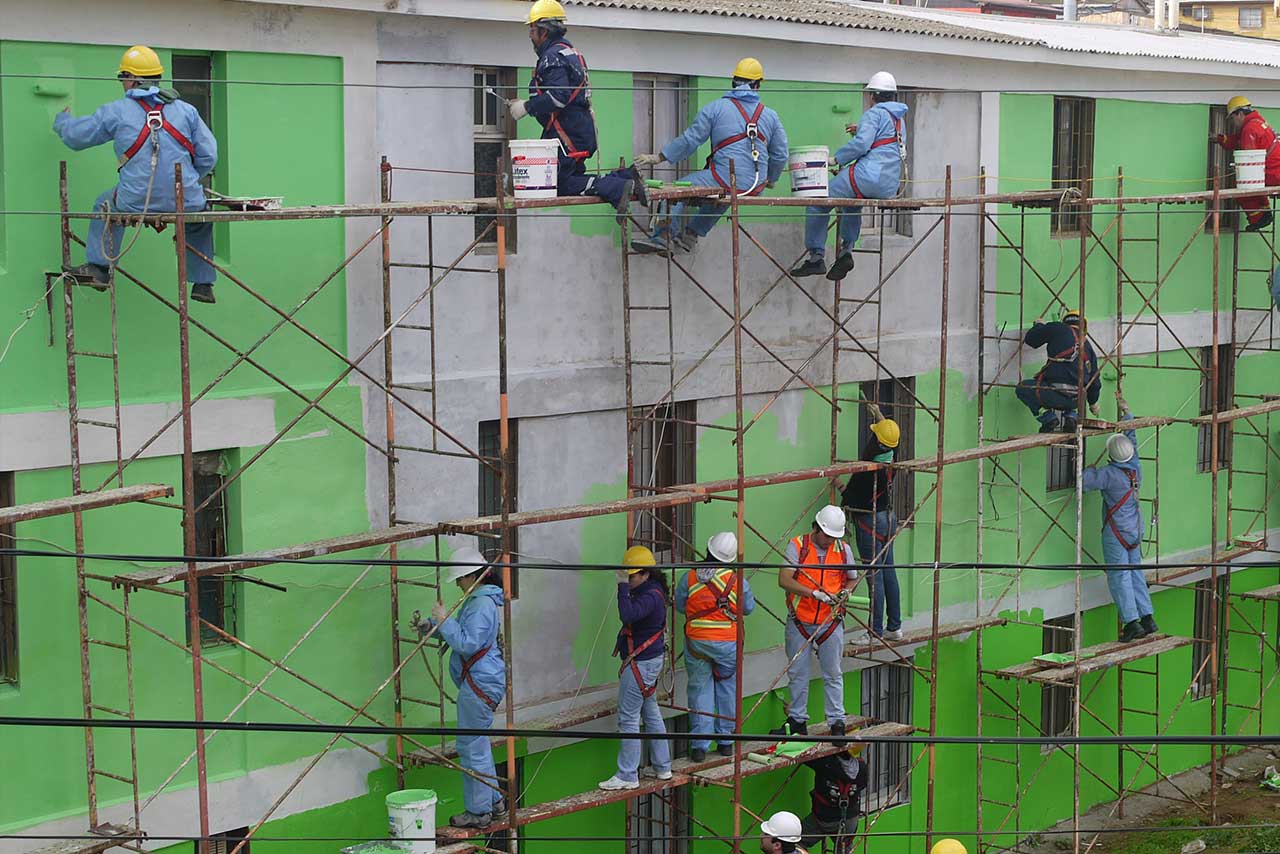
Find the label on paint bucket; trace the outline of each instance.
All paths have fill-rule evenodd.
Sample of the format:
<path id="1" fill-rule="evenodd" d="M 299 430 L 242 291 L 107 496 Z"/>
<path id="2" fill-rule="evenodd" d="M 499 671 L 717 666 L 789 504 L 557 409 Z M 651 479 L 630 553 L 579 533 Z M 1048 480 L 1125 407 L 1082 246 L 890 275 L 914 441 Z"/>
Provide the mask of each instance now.
<path id="1" fill-rule="evenodd" d="M 547 198 L 556 196 L 558 181 L 558 156 L 559 142 L 555 140 L 512 140 L 509 144 L 511 157 L 514 194 L 517 198 Z"/>
<path id="2" fill-rule="evenodd" d="M 816 146 L 793 149 L 789 154 L 789 166 L 793 194 L 802 197 L 813 197 L 824 198 L 828 196 L 828 186 L 829 176 L 828 171 L 829 149 L 825 146 Z"/>

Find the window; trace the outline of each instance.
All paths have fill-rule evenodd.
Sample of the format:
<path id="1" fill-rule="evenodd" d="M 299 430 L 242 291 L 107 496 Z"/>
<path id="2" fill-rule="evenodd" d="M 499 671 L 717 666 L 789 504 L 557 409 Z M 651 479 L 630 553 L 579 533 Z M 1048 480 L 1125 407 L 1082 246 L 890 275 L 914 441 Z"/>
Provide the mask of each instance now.
<path id="1" fill-rule="evenodd" d="M 693 830 L 691 786 L 681 786 L 666 789 L 634 799 L 632 817 L 632 836 L 628 854 L 687 854 L 690 847 L 688 838 Z M 667 731 L 672 734 L 689 732 L 689 719 L 687 713 L 667 720 Z M 670 742 L 673 759 L 688 756 L 689 738 L 673 738 Z"/>
<path id="2" fill-rule="evenodd" d="M 861 671 L 861 714 L 878 720 L 912 724 L 913 673 L 909 665 L 883 664 Z M 865 794 L 864 813 L 910 802 L 909 770 L 911 765 L 911 745 L 904 743 L 881 743 L 869 745 L 866 753 L 868 765 L 868 788 Z"/>
<path id="3" fill-rule="evenodd" d="M 1204 5 L 1192 6 L 1191 17 L 1194 21 L 1211 21 L 1213 16 L 1211 7 Z"/>
<path id="4" fill-rule="evenodd" d="M 917 94 L 906 87 L 899 87 L 897 100 L 908 106 L 908 111 L 903 120 L 902 134 L 903 146 L 906 156 L 899 195 L 905 197 L 911 195 L 911 173 L 914 167 L 913 155 L 914 123 L 917 106 Z M 910 237 L 913 233 L 912 228 L 913 218 L 911 210 L 883 210 L 878 215 L 870 214 L 864 215 L 864 230 L 895 234 Z M 870 92 L 864 92 L 863 109 L 869 109 L 873 103 Z"/>
<path id="5" fill-rule="evenodd" d="M 1238 21 L 1240 29 L 1261 29 L 1263 26 L 1263 11 L 1262 7 L 1241 7 L 1239 11 Z"/>
<path id="6" fill-rule="evenodd" d="M 1213 190 L 1215 176 L 1220 179 L 1219 185 L 1221 190 L 1233 189 L 1235 185 L 1235 175 L 1231 165 L 1230 153 L 1214 142 L 1208 144 L 1208 158 L 1205 189 L 1209 192 Z M 1226 134 L 1230 132 L 1225 105 L 1209 105 L 1209 134 Z M 1235 203 L 1228 203 L 1223 206 L 1220 218 L 1220 230 L 1234 230 L 1238 228 L 1239 211 Z M 1211 218 L 1205 222 L 1205 230 L 1211 234 L 1214 226 Z M 1213 204 L 1211 199 L 1206 202 L 1206 211 L 1212 214 Z"/>
<path id="7" fill-rule="evenodd" d="M 1068 489 L 1074 489 L 1076 482 L 1076 448 L 1072 445 L 1050 445 L 1047 449 L 1046 478 L 1046 492 Z M 1064 435 L 1064 441 L 1068 438 Z"/>
<path id="8" fill-rule="evenodd" d="M 660 406 L 649 416 L 652 407 L 640 407 L 633 410 L 634 431 L 631 437 L 635 480 L 631 487 L 639 494 L 652 494 L 672 486 L 695 481 L 696 425 L 696 401 L 688 401 Z M 693 543 L 693 512 L 691 504 L 636 513 L 629 544 L 645 545 L 652 549 L 660 563 L 675 563 L 695 558 L 696 549 Z"/>
<path id="9" fill-rule="evenodd" d="M 243 827 L 238 829 L 216 834 L 211 837 L 208 848 L 209 854 L 228 854 L 235 849 L 238 844 L 248 836 L 249 827 Z M 240 850 L 242 854 L 250 854 L 251 842 L 245 842 Z M 194 849 L 196 854 L 200 854 L 200 841 L 194 841 Z"/>
<path id="10" fill-rule="evenodd" d="M 879 405 L 885 417 L 893 419 L 898 423 L 901 433 L 901 440 L 894 459 L 899 462 L 914 459 L 915 407 L 915 377 L 908 377 L 860 383 L 860 390 L 862 397 Z M 898 470 L 893 472 L 893 507 L 895 514 L 900 521 L 907 520 L 915 509 L 914 492 L 915 473 Z M 870 428 L 869 413 L 864 405 L 859 408 L 859 437 L 867 436 Z"/>
<path id="11" fill-rule="evenodd" d="M 16 577 L 16 557 L 0 555 L 0 683 L 16 683 L 18 679 L 18 651 Z M 13 472 L 0 472 L 0 507 L 9 507 L 15 505 L 14 478 Z M 0 529 L 0 548 L 9 549 L 16 546 L 14 525 L 2 525 Z"/>
<path id="12" fill-rule="evenodd" d="M 1218 345 L 1217 368 L 1217 384 L 1216 395 L 1209 371 L 1213 356 L 1213 347 L 1201 348 L 1201 383 L 1200 412 L 1202 416 L 1212 414 L 1216 398 L 1217 410 L 1221 412 L 1231 408 L 1233 399 L 1234 361 L 1233 344 L 1226 343 Z M 1212 471 L 1212 424 L 1201 424 L 1199 428 L 1197 462 L 1199 473 Z M 1218 424 L 1218 467 L 1223 468 L 1230 465 L 1231 451 L 1232 423 L 1228 421 Z"/>
<path id="13" fill-rule="evenodd" d="M 1052 182 L 1054 188 L 1076 188 L 1086 195 L 1090 192 L 1092 174 L 1094 141 L 1094 99 L 1073 97 L 1054 97 L 1054 124 Z M 1063 236 L 1082 232 L 1084 224 L 1079 206 L 1073 202 L 1054 205 L 1051 221 L 1051 234 Z"/>
<path id="14" fill-rule="evenodd" d="M 478 514 L 482 516 L 496 516 L 502 513 L 502 486 L 499 471 L 478 463 L 479 476 Z M 500 420 L 480 421 L 478 435 L 478 454 L 493 466 L 500 466 Z M 509 446 L 507 474 L 509 478 L 510 513 L 517 509 L 518 482 L 518 419 L 508 419 Z M 497 560 L 503 551 L 500 536 L 479 536 L 479 549 L 488 560 Z M 510 530 L 510 551 L 514 561 L 518 558 L 518 542 L 519 528 Z M 518 570 L 513 566 L 511 579 L 512 597 L 518 596 Z"/>
<path id="15" fill-rule="evenodd" d="M 1193 698 L 1200 699 L 1211 695 L 1214 681 L 1211 665 L 1205 665 L 1210 653 L 1215 603 L 1217 607 L 1217 621 L 1218 677 L 1220 681 L 1225 659 L 1226 644 L 1225 619 L 1227 580 L 1224 575 L 1218 579 L 1218 596 L 1213 596 L 1213 583 L 1211 578 L 1204 579 L 1196 583 L 1195 587 L 1193 640 L 1191 661 L 1192 675 L 1195 680 L 1193 687 Z"/>
<path id="16" fill-rule="evenodd" d="M 669 75 L 649 75 L 635 74 L 633 78 L 633 151 L 655 153 L 685 129 L 689 115 L 688 78 Z M 689 161 L 685 160 L 677 164 L 665 164 L 645 170 L 645 177 L 670 181 L 682 177 L 689 172 Z"/>
<path id="17" fill-rule="evenodd" d="M 500 101 L 485 90 L 492 89 L 504 100 L 516 97 L 515 70 L 510 68 L 476 68 L 474 72 L 474 110 L 473 123 L 474 157 L 474 198 L 495 197 L 497 187 L 497 167 L 499 160 L 505 157 L 507 141 L 516 137 L 514 123 Z M 506 220 L 507 251 L 516 251 L 516 217 L 511 217 Z M 480 236 L 495 218 L 476 215 L 474 219 L 475 236 Z M 492 245 L 496 243 L 496 232 L 488 235 L 481 245 Z"/>
<path id="18" fill-rule="evenodd" d="M 1040 733 L 1044 737 L 1052 737 L 1070 733 L 1072 720 L 1072 687 L 1068 685 L 1043 685 L 1042 693 Z M 1070 653 L 1074 651 L 1074 639 L 1075 621 L 1074 614 L 1046 620 L 1042 630 L 1042 654 L 1061 653 Z M 1058 748 L 1047 745 L 1042 752 L 1046 752 Z"/>
<path id="19" fill-rule="evenodd" d="M 238 634 L 238 603 L 240 583 L 231 575 L 202 577 L 198 579 L 198 594 L 200 617 L 207 625 L 201 625 L 201 646 L 229 643 L 210 626 L 215 626 L 230 635 Z M 227 555 L 227 492 L 223 491 L 195 516 L 196 540 L 195 555 L 199 557 L 223 557 Z M 225 484 L 224 454 L 219 451 L 194 453 L 194 501 L 197 508 Z"/>
<path id="20" fill-rule="evenodd" d="M 518 849 L 512 847 L 511 834 L 509 828 L 484 836 L 486 850 L 494 851 L 509 851 Z M 515 761 L 516 790 L 518 801 L 516 808 L 526 807 L 525 797 L 526 789 L 525 763 L 527 756 L 516 756 Z M 502 791 L 504 798 L 509 790 L 507 774 L 507 764 L 505 759 L 495 759 L 495 768 L 499 778 L 497 784 Z M 525 831 L 522 825 L 516 832 L 517 842 Z M 537 773 L 535 768 L 535 778 Z"/>
<path id="21" fill-rule="evenodd" d="M 212 58 L 208 55 L 186 55 L 174 54 L 171 58 L 171 78 L 182 99 L 196 108 L 200 117 L 212 131 L 214 127 L 212 104 Z M 201 181 L 208 188 L 212 184 L 212 172 Z"/>

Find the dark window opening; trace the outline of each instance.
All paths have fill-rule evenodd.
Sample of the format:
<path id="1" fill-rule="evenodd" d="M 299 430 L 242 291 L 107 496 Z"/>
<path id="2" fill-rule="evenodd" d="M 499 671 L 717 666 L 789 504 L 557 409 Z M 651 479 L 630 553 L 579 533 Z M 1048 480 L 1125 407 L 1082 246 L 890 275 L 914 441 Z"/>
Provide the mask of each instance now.
<path id="1" fill-rule="evenodd" d="M 1072 687 L 1067 685 L 1043 685 L 1042 690 L 1040 733 L 1042 737 L 1052 737 L 1070 733 L 1073 710 Z M 1072 653 L 1074 649 L 1075 615 L 1067 615 L 1057 618 L 1046 620 L 1042 632 L 1042 654 Z M 1046 747 L 1044 753 L 1057 747 Z"/>
<path id="2" fill-rule="evenodd" d="M 1054 188 L 1074 188 L 1086 195 L 1090 194 L 1093 167 L 1095 103 L 1093 99 L 1070 97 L 1054 97 L 1054 124 L 1052 182 Z M 1051 221 L 1051 234 L 1065 236 L 1082 233 L 1085 224 L 1080 205 L 1073 201 L 1054 205 Z"/>
<path id="3" fill-rule="evenodd" d="M 1220 682 L 1225 662 L 1226 640 L 1226 612 L 1227 578 L 1223 576 L 1218 579 L 1217 597 L 1213 595 L 1213 581 L 1210 577 L 1197 582 L 1195 586 L 1193 638 L 1191 663 L 1194 681 L 1193 698 L 1200 699 L 1209 696 L 1213 691 L 1214 675 L 1209 660 L 1214 629 L 1213 625 L 1215 605 L 1217 613 L 1217 673 Z"/>
<path id="4" fill-rule="evenodd" d="M 693 831 L 691 786 L 680 786 L 637 797 L 633 804 L 633 837 L 629 845 L 629 854 L 686 854 L 690 849 L 689 838 Z M 668 734 L 689 733 L 688 714 L 666 720 Z M 676 737 L 671 739 L 672 759 L 685 757 L 688 753 L 689 739 Z"/>
<path id="5" fill-rule="evenodd" d="M 672 486 L 695 481 L 696 429 L 696 400 L 660 406 L 650 414 L 653 407 L 638 407 L 633 411 L 634 431 L 631 437 L 634 465 L 632 488 L 637 495 L 654 494 Z M 636 513 L 629 543 L 649 546 L 660 563 L 674 563 L 693 559 L 698 551 L 693 543 L 693 510 L 690 504 Z"/>
<path id="6" fill-rule="evenodd" d="M 1046 478 L 1046 492 L 1075 488 L 1076 483 L 1076 473 L 1077 467 L 1076 448 L 1072 446 L 1051 445 L 1047 449 Z"/>
<path id="7" fill-rule="evenodd" d="M 213 627 L 233 636 L 238 634 L 238 601 L 240 593 L 240 584 L 234 575 L 204 576 L 198 579 L 199 614 L 202 621 L 200 638 L 202 646 L 231 643 Z M 227 507 L 227 493 L 224 489 L 213 501 L 195 514 L 195 557 L 224 557 L 228 554 L 227 543 L 228 520 Z M 197 508 L 226 483 L 223 453 L 218 451 L 193 454 L 194 484 L 194 503 Z M 188 642 L 191 631 L 188 624 Z"/>
<path id="8" fill-rule="evenodd" d="M 499 162 L 505 162 L 506 145 L 509 140 L 517 138 L 515 124 L 501 102 L 486 90 L 494 90 L 503 101 L 516 97 L 516 74 L 514 68 L 490 68 L 475 68 L 473 101 L 474 177 L 473 194 L 475 198 L 491 198 L 496 196 Z M 513 216 L 505 219 L 507 251 L 516 252 L 517 218 Z M 474 235 L 479 238 L 494 221 L 494 216 L 478 216 L 474 217 Z M 482 245 L 495 245 L 497 240 L 496 230 L 485 236 Z"/>
<path id="9" fill-rule="evenodd" d="M 17 683 L 19 671 L 18 664 L 18 652 L 16 570 L 16 558 L 12 555 L 1 555 L 0 560 L 0 683 Z M 10 507 L 15 505 L 14 472 L 0 472 L 0 507 Z M 9 549 L 16 547 L 15 525 L 0 525 L 0 548 Z"/>
<path id="10" fill-rule="evenodd" d="M 869 812 L 908 803 L 910 799 L 910 785 L 911 745 L 903 743 L 870 744 L 864 754 L 868 764 L 868 786 L 864 796 L 864 811 Z M 911 667 L 894 664 L 883 664 L 861 671 L 861 714 L 878 720 L 912 724 L 913 676 Z"/>
<path id="11" fill-rule="evenodd" d="M 197 111 L 200 117 L 210 129 L 214 129 L 212 101 L 213 97 L 212 87 L 213 71 L 212 57 L 208 55 L 192 55 L 174 54 L 171 58 L 171 79 L 182 100 L 192 105 Z M 212 171 L 200 181 L 206 187 L 212 187 Z"/>
<path id="12" fill-rule="evenodd" d="M 1215 177 L 1219 178 L 1219 190 L 1235 189 L 1235 174 L 1232 167 L 1231 154 L 1215 142 L 1209 142 L 1205 190 L 1212 191 Z M 1209 110 L 1209 133 L 1213 135 L 1230 133 L 1226 109 L 1224 105 L 1210 105 Z M 1228 202 L 1221 206 L 1219 231 L 1237 230 L 1239 221 L 1239 208 L 1235 202 Z M 1206 232 L 1213 233 L 1213 222 L 1211 216 L 1205 223 Z M 1211 199 L 1206 202 L 1206 211 L 1212 213 L 1214 204 Z"/>
<path id="13" fill-rule="evenodd" d="M 917 106 L 917 93 L 906 87 L 899 87 L 897 100 L 908 106 L 908 113 L 903 117 L 902 142 L 905 158 L 898 197 L 908 197 L 912 195 L 911 191 L 914 168 L 914 124 Z M 906 210 L 892 209 L 864 215 L 864 228 L 909 237 L 913 235 L 913 212 Z M 873 102 L 870 92 L 864 92 L 864 111 L 872 106 Z"/>
<path id="14" fill-rule="evenodd" d="M 1234 383 L 1234 348 L 1230 342 L 1218 345 L 1217 356 L 1216 395 L 1211 370 L 1214 351 L 1212 347 L 1201 348 L 1201 379 L 1200 416 L 1212 415 L 1216 401 L 1217 412 L 1222 412 L 1232 407 Z M 1198 471 L 1203 473 L 1212 471 L 1213 447 L 1213 424 L 1201 424 L 1198 429 L 1197 462 Z M 1218 467 L 1222 469 L 1231 466 L 1232 422 L 1225 421 L 1218 424 Z"/>
<path id="15" fill-rule="evenodd" d="M 633 152 L 657 153 L 668 142 L 684 131 L 689 115 L 688 78 L 670 75 L 649 75 L 635 74 L 633 80 Z M 663 163 L 643 170 L 644 177 L 669 181 L 679 179 L 690 171 L 688 159 L 676 164 Z"/>
<path id="16" fill-rule="evenodd" d="M 491 465 L 479 464 L 479 481 L 478 512 L 480 516 L 499 516 L 502 511 L 500 420 L 480 421 L 478 433 L 478 454 Z M 509 513 L 517 510 L 518 483 L 518 419 L 508 419 L 508 456 L 506 473 L 509 479 Z M 502 553 L 501 537 L 481 535 L 479 539 L 479 549 L 488 560 L 498 560 Z M 510 530 L 509 549 L 513 563 L 518 560 L 519 552 L 518 540 L 519 528 Z M 511 598 L 518 598 L 518 569 L 513 565 L 511 575 Z"/>
<path id="17" fill-rule="evenodd" d="M 863 398 L 877 404 L 885 417 L 895 420 L 900 427 L 901 438 L 894 459 L 898 462 L 914 459 L 915 453 L 916 402 L 914 397 L 916 382 L 915 376 L 860 383 L 860 391 Z M 899 521 L 905 523 L 915 509 L 915 473 L 896 469 L 894 473 L 892 507 Z M 859 445 L 866 441 L 871 426 L 867 407 L 861 406 L 859 410 Z"/>
<path id="18" fill-rule="evenodd" d="M 208 847 L 209 854 L 230 854 L 248 835 L 249 827 L 243 827 L 238 829 L 215 834 L 210 839 Z M 251 841 L 245 841 L 240 850 L 241 854 L 250 854 Z M 196 854 L 200 854 L 201 848 L 199 841 L 194 841 L 194 849 Z"/>

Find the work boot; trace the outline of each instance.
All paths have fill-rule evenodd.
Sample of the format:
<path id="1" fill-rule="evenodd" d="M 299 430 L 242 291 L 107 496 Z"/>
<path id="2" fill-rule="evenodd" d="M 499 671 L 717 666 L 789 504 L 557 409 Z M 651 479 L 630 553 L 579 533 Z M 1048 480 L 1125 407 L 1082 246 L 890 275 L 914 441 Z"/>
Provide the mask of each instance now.
<path id="1" fill-rule="evenodd" d="M 717 742 L 717 753 L 723 757 L 732 757 L 734 750 L 733 743 L 721 743 Z"/>
<path id="2" fill-rule="evenodd" d="M 706 760 L 706 750 L 702 748 L 691 748 L 689 755 L 690 761 L 694 763 L 700 763 Z"/>
<path id="3" fill-rule="evenodd" d="M 1124 643 L 1131 642 L 1145 636 L 1140 623 L 1138 620 L 1132 620 L 1124 625 L 1122 633 L 1119 640 Z"/>
<path id="4" fill-rule="evenodd" d="M 1153 615 L 1145 615 L 1140 618 L 1140 624 L 1145 636 L 1154 634 L 1158 632 L 1158 627 L 1153 618 Z"/>
<path id="5" fill-rule="evenodd" d="M 645 180 L 633 164 L 629 171 L 633 185 L 633 190 L 636 202 L 645 207 L 649 207 L 649 198 L 647 192 L 647 186 Z"/>
<path id="6" fill-rule="evenodd" d="M 217 302 L 213 291 L 213 285 L 209 283 L 196 283 L 191 286 L 190 296 L 192 300 L 204 303 L 213 304 Z"/>
<path id="7" fill-rule="evenodd" d="M 505 799 L 500 799 L 493 805 L 491 815 L 493 821 L 505 821 L 508 817 L 508 811 Z"/>
<path id="8" fill-rule="evenodd" d="M 473 813 L 465 811 L 449 818 L 449 822 L 451 826 L 458 828 L 484 828 L 492 824 L 492 813 L 487 813 L 478 815 Z"/>
<path id="9" fill-rule="evenodd" d="M 852 252 L 846 251 L 837 256 L 830 269 L 826 274 L 826 278 L 831 281 L 842 281 L 854 267 L 854 258 Z"/>
<path id="10" fill-rule="evenodd" d="M 671 246 L 664 238 L 653 235 L 645 235 L 632 239 L 631 244 L 632 251 L 638 254 L 656 254 L 665 257 L 669 257 L 671 253 Z"/>
<path id="11" fill-rule="evenodd" d="M 686 229 L 674 237 L 672 242 L 675 248 L 679 250 L 682 254 L 692 254 L 696 249 L 700 237 L 696 232 Z"/>
<path id="12" fill-rule="evenodd" d="M 811 253 L 804 260 L 791 269 L 790 275 L 795 278 L 826 274 L 827 270 L 824 256 Z"/>
<path id="13" fill-rule="evenodd" d="M 86 284 L 102 292 L 108 289 L 110 281 L 110 272 L 107 268 L 96 264 L 86 263 L 78 266 L 62 265 L 63 272 Z"/>
<path id="14" fill-rule="evenodd" d="M 1266 211 L 1256 220 L 1249 222 L 1245 229 L 1248 232 L 1258 232 L 1266 228 L 1272 224 L 1273 220 L 1273 216 L 1270 211 Z"/>
<path id="15" fill-rule="evenodd" d="M 831 721 L 829 730 L 831 736 L 844 736 L 846 733 L 846 725 L 844 719 L 840 719 Z"/>
<path id="16" fill-rule="evenodd" d="M 1062 416 L 1055 411 L 1050 411 L 1038 417 L 1041 422 L 1041 426 L 1039 433 L 1043 434 L 1059 432 L 1063 421 Z"/>
<path id="17" fill-rule="evenodd" d="M 807 723 L 795 720 L 788 717 L 781 726 L 770 731 L 770 735 L 807 735 Z"/>
<path id="18" fill-rule="evenodd" d="M 618 201 L 614 205 L 617 212 L 616 220 L 618 224 L 622 224 L 627 218 L 630 212 L 630 204 L 632 195 L 637 182 L 633 179 L 628 178 L 623 183 Z"/>
<path id="19" fill-rule="evenodd" d="M 1076 431 L 1078 424 L 1076 417 L 1072 415 L 1064 415 L 1061 419 L 1059 431 L 1065 433 L 1073 433 Z"/>

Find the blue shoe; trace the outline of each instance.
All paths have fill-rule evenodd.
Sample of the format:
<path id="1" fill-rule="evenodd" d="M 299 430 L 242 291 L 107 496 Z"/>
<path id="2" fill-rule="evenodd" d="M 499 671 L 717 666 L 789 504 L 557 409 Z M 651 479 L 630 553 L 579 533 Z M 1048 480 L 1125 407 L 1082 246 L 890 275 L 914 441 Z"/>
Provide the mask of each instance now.
<path id="1" fill-rule="evenodd" d="M 657 254 L 668 258 L 671 253 L 671 247 L 668 241 L 654 235 L 645 235 L 632 239 L 631 244 L 632 251 L 638 254 Z"/>

